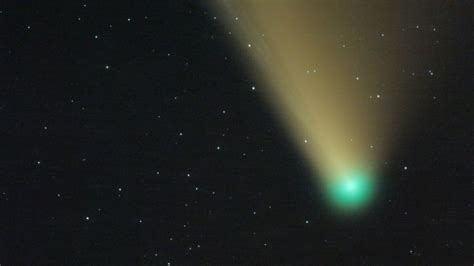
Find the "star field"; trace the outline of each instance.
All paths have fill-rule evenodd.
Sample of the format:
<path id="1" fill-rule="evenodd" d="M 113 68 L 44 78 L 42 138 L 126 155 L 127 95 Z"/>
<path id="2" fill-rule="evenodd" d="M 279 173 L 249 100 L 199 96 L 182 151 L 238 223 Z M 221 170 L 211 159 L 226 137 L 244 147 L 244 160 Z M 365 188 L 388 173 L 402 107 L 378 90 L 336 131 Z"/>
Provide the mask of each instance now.
<path id="1" fill-rule="evenodd" d="M 331 216 L 309 177 L 313 174 L 262 96 L 265 86 L 258 77 L 259 73 L 238 49 L 257 49 L 257 40 L 247 40 L 243 46 L 235 42 L 233 30 L 222 26 L 225 18 L 244 24 L 245 16 L 230 17 L 198 1 L 145 1 L 10 1 L 0 4 L 0 119 L 1 123 L 0 178 L 0 265 L 379 265 L 472 265 L 472 259 L 472 79 L 472 43 L 469 39 L 472 4 L 462 1 L 455 3 L 439 1 L 407 3 L 407 7 L 416 11 L 398 27 L 373 32 L 353 30 L 353 34 L 330 41 L 335 47 L 352 57 L 351 50 L 366 45 L 376 53 L 386 48 L 405 47 L 413 58 L 410 64 L 392 66 L 393 70 L 411 104 L 420 108 L 406 117 L 408 130 L 397 134 L 401 141 L 382 165 L 384 181 L 376 201 L 364 216 L 346 220 Z M 382 82 L 363 98 L 370 104 L 387 104 L 391 90 Z M 341 70 L 340 78 L 352 82 L 366 82 L 370 73 Z M 317 65 L 303 65 L 300 74 L 318 76 L 325 71 Z M 404 44 L 395 36 L 416 36 L 417 41 Z M 309 146 L 313 140 L 305 136 L 300 142 Z M 379 148 L 374 142 L 368 149 Z M 311 32 L 311 25 L 303 30 Z"/>

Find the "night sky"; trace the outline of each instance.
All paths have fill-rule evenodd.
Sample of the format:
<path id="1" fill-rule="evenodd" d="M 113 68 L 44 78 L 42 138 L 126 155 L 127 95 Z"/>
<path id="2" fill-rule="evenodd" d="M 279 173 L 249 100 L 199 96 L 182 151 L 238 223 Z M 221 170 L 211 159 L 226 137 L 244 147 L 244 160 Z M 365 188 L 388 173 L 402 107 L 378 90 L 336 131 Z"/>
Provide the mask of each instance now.
<path id="1" fill-rule="evenodd" d="M 261 84 L 258 70 L 240 52 L 221 19 L 222 14 L 202 1 L 179 0 L 103 1 L 12 1 L 0 2 L 0 265 L 470 265 L 474 263 L 472 233 L 473 143 L 472 17 L 474 6 L 468 1 L 406 1 L 410 19 L 401 28 L 387 30 L 412 39 L 405 46 L 410 52 L 412 64 L 399 68 L 397 74 L 406 96 L 418 110 L 409 114 L 405 129 L 397 133 L 397 144 L 382 166 L 384 181 L 373 204 L 364 215 L 350 218 L 334 216 L 318 194 L 322 192 L 312 180 L 314 174 L 290 139 L 284 125 L 278 118 L 279 111 L 268 106 L 261 93 L 268 84 Z M 356 37 L 347 43 L 364 41 Z M 354 74 L 341 72 L 341 77 Z"/>

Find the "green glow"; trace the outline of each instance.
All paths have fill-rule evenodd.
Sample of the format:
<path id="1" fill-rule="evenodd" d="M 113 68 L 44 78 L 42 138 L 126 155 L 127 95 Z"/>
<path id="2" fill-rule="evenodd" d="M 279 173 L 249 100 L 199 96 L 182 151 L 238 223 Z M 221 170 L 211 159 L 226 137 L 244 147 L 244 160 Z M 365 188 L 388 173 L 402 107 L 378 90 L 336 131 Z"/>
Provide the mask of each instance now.
<path id="1" fill-rule="evenodd" d="M 350 211 L 358 210 L 367 205 L 373 197 L 375 186 L 373 179 L 371 178 L 369 174 L 361 171 L 355 171 L 351 173 L 340 177 L 335 178 L 327 182 L 327 194 L 330 202 L 340 209 Z"/>

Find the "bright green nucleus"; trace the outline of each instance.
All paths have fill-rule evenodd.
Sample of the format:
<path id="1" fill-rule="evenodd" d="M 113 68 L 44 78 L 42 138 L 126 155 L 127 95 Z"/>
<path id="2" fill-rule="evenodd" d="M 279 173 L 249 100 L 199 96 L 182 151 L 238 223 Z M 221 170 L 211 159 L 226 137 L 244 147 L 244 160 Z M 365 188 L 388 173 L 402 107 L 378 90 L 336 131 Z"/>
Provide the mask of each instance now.
<path id="1" fill-rule="evenodd" d="M 330 202 L 340 210 L 353 211 L 358 210 L 366 206 L 370 202 L 374 195 L 375 184 L 373 179 L 369 174 L 362 171 L 355 171 L 339 177 L 331 178 L 327 183 L 327 195 Z"/>

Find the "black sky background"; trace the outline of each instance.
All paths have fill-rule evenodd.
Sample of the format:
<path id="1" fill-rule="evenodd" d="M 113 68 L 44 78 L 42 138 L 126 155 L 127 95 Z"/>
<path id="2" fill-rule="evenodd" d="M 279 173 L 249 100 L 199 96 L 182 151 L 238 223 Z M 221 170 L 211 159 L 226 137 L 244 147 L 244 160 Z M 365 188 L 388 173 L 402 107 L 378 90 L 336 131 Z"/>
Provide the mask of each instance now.
<path id="1" fill-rule="evenodd" d="M 472 152 L 472 84 L 472 4 L 467 1 L 447 2 L 434 6 L 430 14 L 420 12 L 419 23 L 422 28 L 437 26 L 437 39 L 421 38 L 417 45 L 430 49 L 434 56 L 427 60 L 435 66 L 436 80 L 407 80 L 407 86 L 424 90 L 414 90 L 415 101 L 419 101 L 423 111 L 413 113 L 407 130 L 384 168 L 384 183 L 376 203 L 365 216 L 348 220 L 333 217 L 319 198 L 320 191 L 311 182 L 312 175 L 301 156 L 289 142 L 285 131 L 259 93 L 263 85 L 256 82 L 251 64 L 245 65 L 222 26 L 212 19 L 216 14 L 200 1 L 4 1 L 0 3 L 0 135 L 0 265 L 182 265 L 472 265 Z M 412 7 L 422 9 L 422 2 L 410 2 Z"/>

